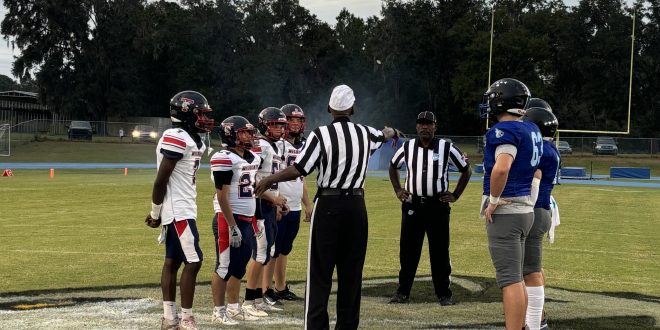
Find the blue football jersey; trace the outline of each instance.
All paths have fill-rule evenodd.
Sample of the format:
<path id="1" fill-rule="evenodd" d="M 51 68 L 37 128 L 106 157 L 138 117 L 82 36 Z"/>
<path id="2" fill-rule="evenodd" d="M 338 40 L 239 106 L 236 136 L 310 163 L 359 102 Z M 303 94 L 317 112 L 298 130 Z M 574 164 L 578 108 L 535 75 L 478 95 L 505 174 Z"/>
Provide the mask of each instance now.
<path id="1" fill-rule="evenodd" d="M 539 208 L 550 209 L 550 198 L 553 187 L 557 182 L 560 159 L 559 153 L 552 141 L 543 141 L 543 153 L 538 167 L 542 172 L 542 176 L 539 189 L 539 195 L 534 208 Z"/>
<path id="2" fill-rule="evenodd" d="M 517 154 L 509 172 L 507 182 L 501 197 L 510 197 L 529 196 L 530 194 L 532 180 L 541 158 L 543 150 L 543 141 L 542 136 L 537 126 L 531 122 L 515 121 L 504 121 L 496 124 L 487 131 L 485 136 L 484 163 L 484 195 L 490 195 L 490 176 L 495 163 L 495 154 L 496 148 L 500 145 L 510 144 L 517 148 Z"/>

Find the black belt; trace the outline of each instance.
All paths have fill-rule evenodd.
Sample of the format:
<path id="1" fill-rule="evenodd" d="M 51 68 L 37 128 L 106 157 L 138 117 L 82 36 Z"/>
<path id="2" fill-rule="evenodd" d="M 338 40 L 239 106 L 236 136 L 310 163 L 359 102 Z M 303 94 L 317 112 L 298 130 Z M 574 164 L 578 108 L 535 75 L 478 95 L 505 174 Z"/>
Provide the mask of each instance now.
<path id="1" fill-rule="evenodd" d="M 319 196 L 364 196 L 364 190 L 361 188 L 346 189 L 332 188 L 319 188 L 317 194 Z"/>
<path id="2" fill-rule="evenodd" d="M 445 203 L 439 200 L 439 196 L 431 196 L 433 197 L 425 196 L 412 196 L 411 203 L 414 204 L 420 204 Z"/>

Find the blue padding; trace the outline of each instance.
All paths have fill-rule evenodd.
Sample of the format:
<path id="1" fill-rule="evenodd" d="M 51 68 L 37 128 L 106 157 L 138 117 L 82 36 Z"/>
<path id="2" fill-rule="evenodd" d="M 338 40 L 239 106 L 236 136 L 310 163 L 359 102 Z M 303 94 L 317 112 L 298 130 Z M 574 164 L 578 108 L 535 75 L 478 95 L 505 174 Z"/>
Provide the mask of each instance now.
<path id="1" fill-rule="evenodd" d="M 475 164 L 474 171 L 476 173 L 482 173 L 484 172 L 484 168 L 483 164 Z"/>
<path id="2" fill-rule="evenodd" d="M 610 178 L 622 178 L 643 179 L 650 179 L 650 168 L 636 167 L 610 167 Z"/>
<path id="3" fill-rule="evenodd" d="M 586 172 L 586 168 L 582 167 L 562 167 L 560 171 L 562 177 L 585 177 L 587 176 Z"/>
<path id="4" fill-rule="evenodd" d="M 404 143 L 404 139 L 398 139 L 396 140 L 391 140 L 387 142 L 380 148 L 376 150 L 369 160 L 368 170 L 389 170 L 390 162 L 396 151 Z M 393 145 L 394 141 L 397 143 Z"/>

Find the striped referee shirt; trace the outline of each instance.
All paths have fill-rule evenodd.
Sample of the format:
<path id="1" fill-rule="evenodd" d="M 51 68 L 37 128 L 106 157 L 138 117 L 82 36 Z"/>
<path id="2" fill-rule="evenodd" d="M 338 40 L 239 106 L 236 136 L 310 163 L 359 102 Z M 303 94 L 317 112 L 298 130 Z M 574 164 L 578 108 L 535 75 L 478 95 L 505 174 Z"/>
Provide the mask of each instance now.
<path id="1" fill-rule="evenodd" d="M 405 189 L 416 196 L 425 197 L 435 196 L 448 190 L 448 167 L 449 163 L 454 164 L 461 173 L 468 169 L 468 163 L 465 159 L 460 150 L 452 144 L 442 139 L 433 138 L 428 148 L 423 147 L 417 138 L 405 142 L 396 152 L 391 160 L 391 164 L 399 169 L 404 161 L 406 163 L 407 173 L 405 185 Z"/>
<path id="2" fill-rule="evenodd" d="M 295 160 L 294 165 L 300 173 L 306 176 L 314 170 L 318 169 L 317 184 L 318 188 L 331 188 L 350 189 L 363 187 L 369 158 L 374 151 L 383 145 L 385 139 L 381 131 L 368 126 L 352 123 L 348 117 L 339 117 L 334 120 L 332 124 L 319 127 L 312 131 L 308 137 L 304 148 Z"/>

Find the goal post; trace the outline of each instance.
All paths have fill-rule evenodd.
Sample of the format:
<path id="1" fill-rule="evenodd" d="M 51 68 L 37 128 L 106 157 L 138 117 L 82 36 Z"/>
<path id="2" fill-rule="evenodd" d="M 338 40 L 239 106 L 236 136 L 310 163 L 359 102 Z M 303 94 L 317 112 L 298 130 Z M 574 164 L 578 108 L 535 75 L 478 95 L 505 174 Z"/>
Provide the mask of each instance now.
<path id="1" fill-rule="evenodd" d="M 11 139 L 11 128 L 10 124 L 0 124 L 0 156 L 10 156 L 10 151 L 11 151 L 10 147 Z"/>

